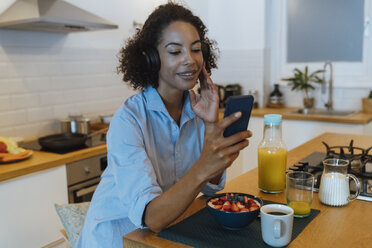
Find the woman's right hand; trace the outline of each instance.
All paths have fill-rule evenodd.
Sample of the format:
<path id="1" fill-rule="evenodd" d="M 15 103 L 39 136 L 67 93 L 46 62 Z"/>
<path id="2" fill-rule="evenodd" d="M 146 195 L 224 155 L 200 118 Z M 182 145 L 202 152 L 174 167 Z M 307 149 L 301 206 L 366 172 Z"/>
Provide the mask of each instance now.
<path id="1" fill-rule="evenodd" d="M 217 123 L 205 123 L 205 134 L 203 148 L 200 156 L 197 162 L 200 176 L 202 176 L 204 180 L 208 181 L 221 174 L 225 169 L 229 167 L 238 156 L 240 151 L 246 147 L 249 143 L 248 138 L 252 136 L 252 134 L 250 130 L 240 132 L 228 137 L 223 136 L 224 129 L 241 117 L 241 113 L 238 112 L 226 117 Z"/>

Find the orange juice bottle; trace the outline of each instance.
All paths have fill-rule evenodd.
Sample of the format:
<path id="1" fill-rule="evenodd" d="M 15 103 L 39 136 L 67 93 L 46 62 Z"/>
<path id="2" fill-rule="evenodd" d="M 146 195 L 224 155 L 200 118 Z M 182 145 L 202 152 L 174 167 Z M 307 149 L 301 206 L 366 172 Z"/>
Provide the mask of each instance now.
<path id="1" fill-rule="evenodd" d="M 272 114 L 264 116 L 264 121 L 265 125 L 263 138 L 258 147 L 258 185 L 260 190 L 266 193 L 278 193 L 282 192 L 285 188 L 286 176 L 286 170 L 287 152 L 286 147 L 282 139 L 281 122 L 281 115 Z"/>

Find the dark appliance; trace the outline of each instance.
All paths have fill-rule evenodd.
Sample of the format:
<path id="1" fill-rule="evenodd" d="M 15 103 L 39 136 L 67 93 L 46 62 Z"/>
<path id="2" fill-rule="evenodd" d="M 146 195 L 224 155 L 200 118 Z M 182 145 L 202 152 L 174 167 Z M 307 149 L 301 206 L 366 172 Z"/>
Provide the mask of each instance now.
<path id="1" fill-rule="evenodd" d="M 324 142 L 323 143 L 327 152 L 314 152 L 289 168 L 288 171 L 304 171 L 312 173 L 315 179 L 314 186 L 315 192 L 318 192 L 319 187 L 323 170 L 323 160 L 329 158 L 334 158 L 345 159 L 349 161 L 348 169 L 348 173 L 356 176 L 359 180 L 361 184 L 361 192 L 357 199 L 369 201 L 372 201 L 372 146 L 366 149 L 353 146 L 353 139 L 348 146 L 330 146 Z M 354 184 L 350 184 L 350 190 L 355 192 L 355 188 Z"/>
<path id="2" fill-rule="evenodd" d="M 107 157 L 105 153 L 104 155 L 100 155 L 81 160 L 66 164 L 67 181 L 68 189 L 68 197 L 69 203 L 78 203 L 82 202 L 91 201 L 94 192 L 100 181 L 100 176 L 107 166 Z"/>
<path id="3" fill-rule="evenodd" d="M 225 100 L 226 100 L 225 87 L 221 85 L 215 84 L 216 88 L 217 86 L 217 91 L 219 98 L 219 108 L 224 108 Z M 199 87 L 198 89 L 198 94 L 202 93 L 201 92 L 201 90 Z"/>
<path id="4" fill-rule="evenodd" d="M 225 92 L 223 104 L 224 106 L 225 107 L 227 99 L 231 96 L 238 96 L 242 94 L 242 89 L 241 85 L 237 84 L 230 84 L 225 86 Z"/>

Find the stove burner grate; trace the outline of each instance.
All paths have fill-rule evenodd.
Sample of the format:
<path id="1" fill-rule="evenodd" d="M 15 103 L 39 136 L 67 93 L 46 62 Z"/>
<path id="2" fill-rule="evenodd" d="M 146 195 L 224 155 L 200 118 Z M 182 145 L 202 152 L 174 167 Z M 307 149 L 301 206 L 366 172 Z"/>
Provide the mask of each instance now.
<path id="1" fill-rule="evenodd" d="M 372 171 L 366 170 L 367 164 L 372 163 L 372 154 L 369 154 L 372 149 L 372 147 L 365 149 L 358 147 L 353 146 L 354 142 L 355 141 L 351 140 L 349 146 L 329 146 L 326 142 L 322 142 L 325 146 L 327 151 L 326 158 L 335 158 L 349 160 L 348 173 L 364 178 L 368 178 L 372 179 Z"/>

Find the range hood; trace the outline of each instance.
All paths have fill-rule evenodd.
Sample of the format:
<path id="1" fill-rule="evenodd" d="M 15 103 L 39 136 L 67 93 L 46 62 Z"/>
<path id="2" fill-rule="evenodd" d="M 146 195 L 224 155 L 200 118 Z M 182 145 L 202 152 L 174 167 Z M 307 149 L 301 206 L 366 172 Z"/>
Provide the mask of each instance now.
<path id="1" fill-rule="evenodd" d="M 77 7 L 63 0 L 17 0 L 7 9 L 0 15 L 0 28 L 38 31 L 61 32 L 75 32 L 90 31 L 106 29 L 116 29 L 118 26 L 87 11 Z"/>

